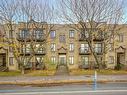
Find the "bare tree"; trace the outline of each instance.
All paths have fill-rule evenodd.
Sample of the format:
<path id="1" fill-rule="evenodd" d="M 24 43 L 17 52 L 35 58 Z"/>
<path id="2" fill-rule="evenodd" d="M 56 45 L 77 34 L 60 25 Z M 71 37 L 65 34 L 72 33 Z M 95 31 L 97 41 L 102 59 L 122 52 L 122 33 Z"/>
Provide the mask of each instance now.
<path id="1" fill-rule="evenodd" d="M 53 24 L 50 23 L 53 22 L 53 7 L 49 6 L 48 2 L 46 2 L 43 0 L 41 0 L 42 2 L 39 3 L 34 0 L 18 0 L 20 1 L 14 0 L 1 0 L 0 7 L 0 21 L 3 26 L 4 24 L 4 28 L 5 32 L 4 38 L 8 44 L 8 46 L 12 47 L 13 51 L 14 58 L 16 59 L 18 65 L 19 65 L 22 72 L 22 74 L 24 74 L 24 70 L 26 66 L 30 61 L 32 57 L 36 57 L 35 58 L 37 62 L 38 63 L 42 63 L 42 61 L 38 62 L 37 57 L 35 56 L 36 52 L 40 49 L 43 49 L 45 46 L 45 44 L 47 41 L 46 37 L 47 38 L 51 29 L 52 29 L 53 25 Z M 28 58 L 28 60 L 26 60 L 26 53 L 27 55 L 26 49 L 27 49 L 31 50 L 30 55 Z M 39 30 L 40 28 L 43 33 L 38 34 L 34 33 L 35 30 Z M 21 37 L 20 32 L 24 31 L 20 29 L 24 29 L 25 31 L 25 36 Z M 39 44 L 41 45 L 37 47 L 36 43 L 38 39 L 40 40 Z M 10 39 L 9 35 L 13 35 L 12 36 Z M 32 64 L 35 66 L 36 66 L 36 64 Z M 18 41 L 19 39 L 20 38 L 20 41 Z M 26 33 L 29 32 L 29 34 Z M 19 38 L 15 38 L 18 37 L 20 37 Z M 29 47 L 28 44 L 28 42 L 29 43 Z M 45 30 L 45 34 L 44 32 Z M 45 36 L 45 40 L 44 38 Z M 28 41 L 29 38 L 29 42 Z M 25 61 L 25 65 L 24 63 Z M 26 50 L 23 50 L 24 49 Z"/>
<path id="2" fill-rule="evenodd" d="M 122 22 L 123 14 L 123 0 L 60 0 L 59 12 L 60 13 L 61 11 L 62 20 L 67 23 L 73 28 L 80 32 L 83 41 L 84 40 L 87 42 L 93 57 L 95 61 L 96 62 L 91 64 L 93 65 L 98 64 L 96 65 L 100 68 L 99 69 L 103 68 L 103 65 L 101 61 L 99 61 L 98 54 L 96 53 L 102 53 L 103 56 L 107 53 L 108 49 L 106 48 L 108 44 L 110 39 L 114 39 L 115 37 L 113 36 L 117 34 L 120 27 L 118 29 L 118 24 Z M 98 49 L 96 52 L 94 42 L 95 38 L 97 40 L 101 40 L 101 42 L 102 50 L 98 51 Z M 102 57 L 103 58 L 102 61 L 106 57 Z M 109 34 L 107 33 L 110 32 Z"/>

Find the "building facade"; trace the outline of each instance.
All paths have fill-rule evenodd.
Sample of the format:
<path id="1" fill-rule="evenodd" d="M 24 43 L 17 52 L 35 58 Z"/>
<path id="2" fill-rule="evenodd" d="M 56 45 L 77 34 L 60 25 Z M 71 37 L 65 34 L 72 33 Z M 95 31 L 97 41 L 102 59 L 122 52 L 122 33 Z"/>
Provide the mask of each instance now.
<path id="1" fill-rule="evenodd" d="M 9 32 L 11 31 L 7 30 L 1 28 L 1 31 L 3 31 L 7 32 L 7 36 L 11 39 L 14 39 L 17 44 L 18 42 L 19 48 L 19 55 L 20 59 L 23 59 L 23 64 L 25 64 L 26 68 L 33 69 L 39 69 L 44 68 L 44 64 L 55 64 L 56 66 L 57 67 L 63 65 L 68 67 L 68 69 L 73 69 L 82 68 L 87 69 L 95 67 L 95 60 L 92 55 L 92 53 L 88 44 L 83 38 L 83 37 L 82 33 L 71 27 L 70 27 L 66 24 L 54 24 L 52 28 L 48 29 L 49 25 L 45 24 L 42 27 L 40 23 L 39 27 L 32 26 L 32 24 L 31 23 L 29 27 L 24 23 L 22 22 L 17 25 L 16 26 L 15 32 L 11 33 Z M 105 64 L 106 68 L 110 68 L 114 69 L 116 65 L 120 63 L 126 65 L 127 65 L 127 25 L 122 25 L 122 27 L 119 31 L 119 32 L 114 39 L 111 39 L 109 44 L 108 47 L 109 50 L 104 55 L 103 51 L 104 43 L 103 33 L 102 32 L 102 36 L 98 37 L 94 37 L 92 41 L 93 41 L 93 47 L 99 61 Z M 13 52 L 14 48 L 13 48 L 5 43 L 8 43 L 1 40 L 0 47 L 0 64 L 1 70 L 4 70 L 3 67 L 7 67 L 10 70 L 18 70 L 20 66 L 19 65 L 15 59 Z M 89 38 L 89 34 L 85 34 L 87 38 L 87 35 Z"/>

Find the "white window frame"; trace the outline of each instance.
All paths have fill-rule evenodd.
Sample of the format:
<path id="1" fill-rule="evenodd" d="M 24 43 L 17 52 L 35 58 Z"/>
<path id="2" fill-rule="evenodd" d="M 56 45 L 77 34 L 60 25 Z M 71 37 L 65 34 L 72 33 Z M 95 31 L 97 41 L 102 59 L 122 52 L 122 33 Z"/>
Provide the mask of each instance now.
<path id="1" fill-rule="evenodd" d="M 69 51 L 74 51 L 74 43 L 70 43 L 69 46 Z"/>
<path id="2" fill-rule="evenodd" d="M 51 56 L 51 61 L 54 65 L 56 62 L 56 57 L 55 56 Z"/>
<path id="3" fill-rule="evenodd" d="M 56 51 L 56 45 L 57 44 L 53 43 L 51 45 L 51 51 Z"/>
<path id="4" fill-rule="evenodd" d="M 74 56 L 70 56 L 69 59 L 69 64 L 74 64 Z"/>

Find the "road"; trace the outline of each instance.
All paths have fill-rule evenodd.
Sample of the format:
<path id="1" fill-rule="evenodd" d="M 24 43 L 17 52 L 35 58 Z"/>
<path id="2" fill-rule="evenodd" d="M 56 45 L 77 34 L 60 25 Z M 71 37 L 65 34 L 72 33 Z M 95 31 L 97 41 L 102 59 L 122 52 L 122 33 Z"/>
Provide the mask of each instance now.
<path id="1" fill-rule="evenodd" d="M 93 85 L 91 84 L 86 84 L 68 85 L 55 86 L 49 87 L 40 87 L 24 86 L 8 85 L 0 85 L 0 95 L 127 95 L 127 83 L 106 83 L 104 84 L 99 84 L 97 85 L 97 89 L 95 90 L 93 89 Z"/>

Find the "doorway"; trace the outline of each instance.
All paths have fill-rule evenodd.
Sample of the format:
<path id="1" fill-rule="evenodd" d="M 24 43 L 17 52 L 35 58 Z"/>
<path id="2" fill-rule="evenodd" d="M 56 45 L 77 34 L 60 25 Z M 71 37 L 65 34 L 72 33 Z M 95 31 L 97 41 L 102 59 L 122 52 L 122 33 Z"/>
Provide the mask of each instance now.
<path id="1" fill-rule="evenodd" d="M 125 54 L 123 53 L 117 53 L 117 64 L 124 64 L 125 62 Z"/>
<path id="2" fill-rule="evenodd" d="M 66 67 L 66 55 L 59 55 L 59 65 L 65 65 Z"/>
<path id="3" fill-rule="evenodd" d="M 56 75 L 68 75 L 68 70 L 66 60 L 66 55 L 64 54 L 60 55 L 59 56 L 59 61 L 57 67 Z"/>
<path id="4" fill-rule="evenodd" d="M 6 54 L 0 54 L 0 66 L 2 66 L 6 67 Z"/>

